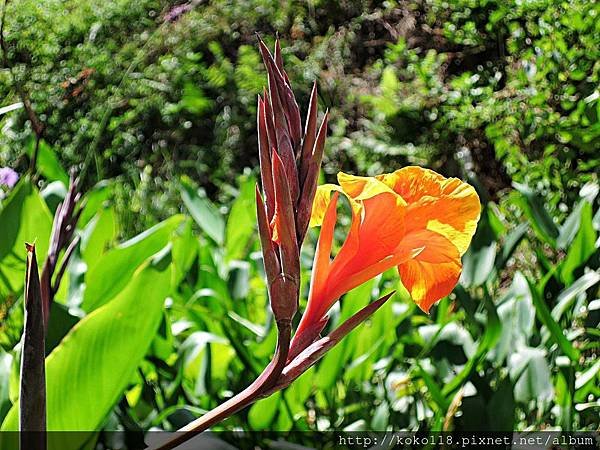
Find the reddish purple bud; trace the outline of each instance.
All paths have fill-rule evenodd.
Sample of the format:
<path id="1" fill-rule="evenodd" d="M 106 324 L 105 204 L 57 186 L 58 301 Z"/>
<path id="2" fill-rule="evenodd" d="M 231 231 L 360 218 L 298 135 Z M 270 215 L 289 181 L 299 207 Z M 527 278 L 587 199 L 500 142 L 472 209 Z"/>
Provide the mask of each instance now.
<path id="1" fill-rule="evenodd" d="M 303 186 L 312 156 L 314 145 L 316 139 L 317 115 L 317 85 L 315 81 L 312 89 L 308 109 L 303 142 L 301 156 L 301 164 L 300 177 L 301 185 Z"/>
<path id="2" fill-rule="evenodd" d="M 290 277 L 298 283 L 300 271 L 299 262 L 299 250 L 296 238 L 294 207 L 291 198 L 287 176 L 282 161 L 274 151 L 272 155 L 273 178 L 275 190 L 275 215 L 271 223 L 273 234 L 273 240 L 279 244 L 281 255 L 282 272 L 286 275 Z"/>
<path id="3" fill-rule="evenodd" d="M 300 151 L 300 143 L 302 134 L 301 125 L 300 111 L 284 70 L 280 69 L 266 46 L 262 40 L 259 40 L 259 45 L 263 60 L 268 72 L 269 88 L 275 116 L 275 124 L 277 127 L 278 114 L 282 113 L 281 118 L 281 125 L 290 140 L 291 147 Z"/>
<path id="4" fill-rule="evenodd" d="M 270 156 L 271 152 L 270 148 L 267 128 L 266 107 L 265 103 L 259 95 L 258 100 L 257 127 L 258 131 L 259 156 L 261 176 L 262 184 L 266 199 L 266 212 L 269 220 L 273 217 L 274 211 L 274 190 L 272 178 L 272 170 Z"/>
<path id="5" fill-rule="evenodd" d="M 267 216 L 266 209 L 257 184 L 256 189 L 256 202 L 258 226 L 262 249 L 265 272 L 267 276 L 267 283 L 270 285 L 279 275 L 281 271 L 274 242 L 273 243 L 271 230 Z"/>
<path id="6" fill-rule="evenodd" d="M 284 71 L 283 66 L 283 62 L 281 54 L 281 49 L 280 42 L 279 38 L 277 38 L 275 44 L 274 59 L 275 63 L 279 70 L 283 73 Z"/>
<path id="7" fill-rule="evenodd" d="M 311 159 L 308 165 L 307 173 L 303 185 L 301 197 L 299 201 L 297 215 L 297 228 L 299 241 L 302 242 L 307 231 L 312 210 L 312 206 L 316 192 L 318 179 L 324 148 L 327 133 L 328 119 L 328 112 L 326 112 L 315 141 Z"/>

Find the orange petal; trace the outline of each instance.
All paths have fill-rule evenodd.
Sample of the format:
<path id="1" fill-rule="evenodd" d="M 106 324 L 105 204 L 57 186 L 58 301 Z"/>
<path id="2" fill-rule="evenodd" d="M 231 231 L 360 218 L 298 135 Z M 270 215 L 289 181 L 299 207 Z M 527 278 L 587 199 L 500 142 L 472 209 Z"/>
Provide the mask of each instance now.
<path id="1" fill-rule="evenodd" d="M 361 177 L 339 172 L 337 177 L 341 188 L 349 198 L 357 201 L 366 200 L 376 196 L 382 193 L 387 193 L 395 195 L 398 199 L 398 204 L 406 204 L 406 202 L 389 186 L 383 182 L 377 177 Z"/>
<path id="2" fill-rule="evenodd" d="M 315 252 L 313 268 L 312 267 L 311 291 L 309 298 L 313 298 L 313 292 L 320 292 L 324 282 L 329 274 L 330 258 L 334 235 L 334 231 L 337 218 L 336 206 L 337 206 L 338 193 L 335 192 L 332 199 L 327 208 L 320 232 L 316 251 Z"/>
<path id="3" fill-rule="evenodd" d="M 423 311 L 428 312 L 433 304 L 450 293 L 458 282 L 462 266 L 459 252 L 455 245 L 445 237 L 440 234 L 427 230 L 416 230 L 405 236 L 401 246 L 420 251 L 414 258 L 399 265 L 398 269 L 402 282 L 410 293 L 412 298 Z"/>
<path id="4" fill-rule="evenodd" d="M 331 277 L 338 282 L 351 275 L 360 272 L 369 266 L 378 262 L 384 258 L 393 254 L 403 237 L 405 217 L 405 208 L 396 194 L 388 192 L 383 192 L 366 200 L 355 202 L 358 206 L 354 211 L 352 223 L 345 242 L 333 261 L 331 271 Z"/>
<path id="5" fill-rule="evenodd" d="M 332 184 L 319 185 L 316 191 L 314 200 L 313 201 L 311 217 L 309 225 L 311 227 L 321 226 L 330 203 L 331 199 L 331 192 L 334 191 L 343 192 L 339 186 Z"/>
<path id="6" fill-rule="evenodd" d="M 392 189 L 408 202 L 407 221 L 407 232 L 424 228 L 433 231 L 444 236 L 454 244 L 461 255 L 465 253 L 475 232 L 481 209 L 479 197 L 473 187 L 456 178 L 446 178 L 433 171 L 410 165 L 391 174 L 380 175 L 377 178 Z"/>

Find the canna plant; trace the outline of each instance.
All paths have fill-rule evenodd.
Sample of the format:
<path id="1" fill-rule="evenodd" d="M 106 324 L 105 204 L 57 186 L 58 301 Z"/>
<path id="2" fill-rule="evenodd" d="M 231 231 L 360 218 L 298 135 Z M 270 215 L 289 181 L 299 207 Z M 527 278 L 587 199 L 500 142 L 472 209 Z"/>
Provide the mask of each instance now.
<path id="1" fill-rule="evenodd" d="M 320 336 L 328 321 L 328 311 L 343 294 L 388 270 L 397 267 L 401 280 L 419 307 L 427 313 L 434 303 L 450 293 L 458 281 L 461 270 L 461 258 L 469 246 L 480 216 L 480 201 L 473 187 L 455 178 L 448 179 L 432 171 L 418 167 L 406 167 L 395 172 L 374 177 L 362 177 L 339 173 L 337 185 L 316 186 L 325 144 L 328 116 L 327 111 L 317 128 L 317 87 L 313 86 L 303 130 L 300 111 L 284 68 L 278 39 L 272 54 L 259 37 L 260 50 L 268 75 L 268 89 L 258 99 L 257 122 L 262 189 L 256 187 L 257 217 L 270 304 L 277 327 L 277 344 L 271 362 L 249 387 L 183 428 L 167 442 L 154 448 L 159 449 L 173 448 L 252 403 L 288 386 L 351 331 L 366 320 L 392 296 L 393 292 L 366 306 L 326 336 Z M 307 306 L 294 333 L 293 329 L 300 299 L 300 250 L 309 226 L 321 226 L 313 265 Z M 335 257 L 331 258 L 340 192 L 348 200 L 352 213 L 352 222 L 344 242 Z"/>

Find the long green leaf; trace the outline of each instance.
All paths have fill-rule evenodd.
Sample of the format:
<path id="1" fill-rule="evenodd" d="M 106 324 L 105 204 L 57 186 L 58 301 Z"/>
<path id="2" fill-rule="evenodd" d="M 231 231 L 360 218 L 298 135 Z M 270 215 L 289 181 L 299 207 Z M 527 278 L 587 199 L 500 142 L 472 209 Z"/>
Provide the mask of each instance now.
<path id="1" fill-rule="evenodd" d="M 105 253 L 90 270 L 86 275 L 86 287 L 82 307 L 85 311 L 90 312 L 106 303 L 118 293 L 128 282 L 137 269 L 144 261 L 167 245 L 173 232 L 185 218 L 181 215 L 176 215 L 158 224 L 126 242 Z"/>
<path id="2" fill-rule="evenodd" d="M 202 191 L 196 189 L 192 186 L 190 181 L 183 179 L 181 188 L 180 188 L 182 199 L 191 216 L 202 230 L 215 242 L 220 245 L 224 243 L 225 227 L 225 222 L 222 215 L 218 210 L 205 196 Z"/>
<path id="3" fill-rule="evenodd" d="M 255 198 L 255 180 L 252 176 L 241 180 L 240 190 L 238 197 L 232 205 L 227 221 L 225 233 L 226 237 L 225 239 L 226 249 L 225 255 L 227 260 L 237 259 L 242 258 L 247 250 L 248 242 L 255 232 L 256 215 Z"/>
<path id="4" fill-rule="evenodd" d="M 67 173 L 61 165 L 54 151 L 50 145 L 43 140 L 40 140 L 39 145 L 36 164 L 37 164 L 37 170 L 49 181 L 60 181 L 67 187 L 69 183 L 69 177 Z M 31 139 L 26 148 L 28 156 L 32 158 L 35 146 L 35 139 Z"/>
<path id="5" fill-rule="evenodd" d="M 170 255 L 166 254 L 152 262 L 138 272 L 121 293 L 110 302 L 99 308 L 80 321 L 46 359 L 48 430 L 92 431 L 98 429 L 131 380 L 136 368 L 146 353 L 158 328 L 162 315 L 163 305 L 170 288 Z M 2 431 L 17 430 L 18 408 L 14 405 L 2 425 Z M 70 448 L 77 448 L 87 440 L 85 433 L 68 436 Z"/>
<path id="6" fill-rule="evenodd" d="M 534 229 L 539 236 L 554 247 L 556 246 L 556 241 L 560 234 L 557 226 L 548 212 L 545 207 L 543 198 L 526 185 L 513 182 L 513 186 L 522 194 L 525 201 L 521 205 L 531 224 Z"/>
<path id="7" fill-rule="evenodd" d="M 567 256 L 562 265 L 561 270 L 561 277 L 565 284 L 570 285 L 573 281 L 573 272 L 584 264 L 597 250 L 595 246 L 596 238 L 596 233 L 593 227 L 592 218 L 592 205 L 586 201 L 582 201 L 583 205 L 580 210 L 580 224 L 577 233 L 568 250 Z"/>
<path id="8" fill-rule="evenodd" d="M 591 271 L 584 274 L 571 285 L 562 291 L 557 298 L 557 304 L 552 310 L 552 317 L 558 322 L 562 316 L 573 303 L 579 295 L 600 281 L 600 271 Z"/>
<path id="9" fill-rule="evenodd" d="M 52 224 L 52 217 L 47 207 L 36 188 L 32 185 L 28 177 L 23 177 L 3 204 L 3 208 L 0 212 L 0 299 L 4 294 L 22 292 L 26 261 L 23 255 L 23 246 L 25 242 L 35 243 L 38 259 L 43 262 L 47 253 Z"/>
<path id="10" fill-rule="evenodd" d="M 565 355 L 569 357 L 575 363 L 579 357 L 579 352 L 572 346 L 563 333 L 561 328 L 552 316 L 542 297 L 536 287 L 529 279 L 528 281 L 533 301 L 538 319 L 546 326 L 554 340 L 559 346 Z"/>
<path id="11" fill-rule="evenodd" d="M 479 341 L 477 349 L 474 355 L 470 356 L 468 361 L 463 368 L 442 390 L 443 395 L 447 397 L 462 385 L 476 368 L 479 363 L 486 357 L 487 353 L 497 342 L 501 334 L 502 328 L 495 306 L 489 297 L 486 294 L 485 301 L 485 305 L 488 314 L 485 332 Z"/>
<path id="12" fill-rule="evenodd" d="M 494 264 L 496 257 L 496 250 L 497 246 L 496 237 L 490 225 L 488 214 L 491 214 L 486 207 L 482 216 L 472 243 L 467 252 L 463 257 L 463 268 L 461 276 L 461 284 L 467 287 L 474 286 L 480 286 L 487 280 L 494 268 Z"/>

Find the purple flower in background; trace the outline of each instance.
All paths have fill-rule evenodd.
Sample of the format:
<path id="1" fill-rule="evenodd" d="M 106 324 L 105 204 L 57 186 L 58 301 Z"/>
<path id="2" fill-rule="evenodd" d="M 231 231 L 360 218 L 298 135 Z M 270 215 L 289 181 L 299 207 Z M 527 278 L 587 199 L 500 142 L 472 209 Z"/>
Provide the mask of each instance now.
<path id="1" fill-rule="evenodd" d="M 165 15 L 164 20 L 166 22 L 174 22 L 178 20 L 180 16 L 186 13 L 192 9 L 192 4 L 184 4 L 178 5 L 174 7 Z"/>
<path id="2" fill-rule="evenodd" d="M 12 169 L 7 167 L 2 167 L 0 170 L 0 185 L 4 185 L 8 187 L 8 188 L 12 188 L 17 182 L 20 176 Z"/>

